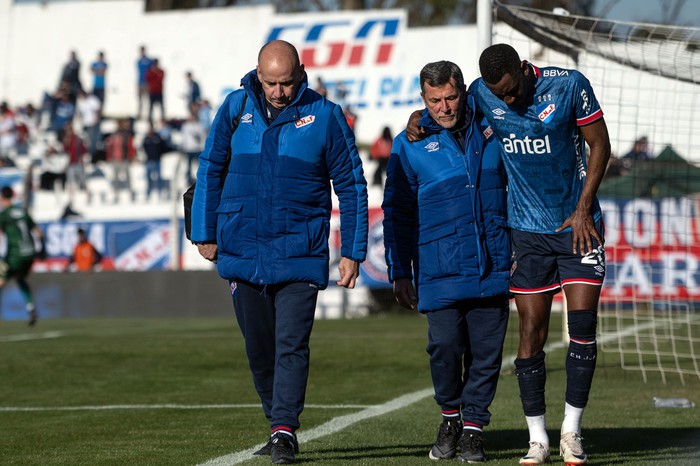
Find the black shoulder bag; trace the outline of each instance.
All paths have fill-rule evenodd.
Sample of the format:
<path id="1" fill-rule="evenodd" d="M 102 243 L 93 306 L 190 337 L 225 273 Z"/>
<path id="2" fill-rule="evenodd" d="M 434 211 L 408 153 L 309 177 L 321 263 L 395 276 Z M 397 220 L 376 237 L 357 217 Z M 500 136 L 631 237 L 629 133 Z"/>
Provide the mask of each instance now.
<path id="1" fill-rule="evenodd" d="M 191 241 L 191 212 L 196 183 L 195 182 L 187 189 L 183 195 L 185 232 L 186 238 Z M 247 98 L 247 94 L 244 95 L 240 110 L 236 117 L 232 121 L 232 135 L 236 130 L 245 107 Z M 227 172 L 231 157 L 231 150 L 229 145 L 225 163 L 222 172 L 221 180 L 222 188 Z"/>

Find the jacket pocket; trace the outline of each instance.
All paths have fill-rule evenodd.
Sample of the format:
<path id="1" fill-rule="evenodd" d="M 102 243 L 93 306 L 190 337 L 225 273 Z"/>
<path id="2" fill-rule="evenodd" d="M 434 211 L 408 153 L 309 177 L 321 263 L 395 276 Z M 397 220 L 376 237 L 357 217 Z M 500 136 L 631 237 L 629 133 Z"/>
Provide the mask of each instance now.
<path id="1" fill-rule="evenodd" d="M 330 225 L 325 210 L 295 206 L 287 209 L 286 216 L 286 232 L 285 237 L 286 253 L 286 257 L 292 258 L 297 257 L 328 257 L 328 238 L 330 229 Z"/>
<path id="2" fill-rule="evenodd" d="M 419 253 L 419 272 L 420 276 L 428 278 L 438 278 L 460 274 L 459 266 L 461 246 L 455 223 L 446 223 L 446 224 L 424 231 L 420 233 L 418 245 Z"/>
<path id="3" fill-rule="evenodd" d="M 219 205 L 216 211 L 218 215 L 217 224 L 217 242 L 219 250 L 223 253 L 235 256 L 244 256 L 244 232 L 242 231 L 244 226 L 243 213 L 243 203 L 239 202 L 224 202 Z"/>

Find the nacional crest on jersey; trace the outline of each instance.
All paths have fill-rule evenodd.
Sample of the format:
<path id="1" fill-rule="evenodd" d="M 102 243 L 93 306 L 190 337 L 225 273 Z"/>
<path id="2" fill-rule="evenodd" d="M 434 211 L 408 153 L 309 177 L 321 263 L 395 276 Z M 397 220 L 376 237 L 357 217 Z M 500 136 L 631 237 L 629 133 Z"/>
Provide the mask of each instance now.
<path id="1" fill-rule="evenodd" d="M 544 123 L 548 123 L 551 119 L 556 110 L 556 107 L 554 103 L 548 103 L 537 109 L 538 111 L 538 119 Z"/>

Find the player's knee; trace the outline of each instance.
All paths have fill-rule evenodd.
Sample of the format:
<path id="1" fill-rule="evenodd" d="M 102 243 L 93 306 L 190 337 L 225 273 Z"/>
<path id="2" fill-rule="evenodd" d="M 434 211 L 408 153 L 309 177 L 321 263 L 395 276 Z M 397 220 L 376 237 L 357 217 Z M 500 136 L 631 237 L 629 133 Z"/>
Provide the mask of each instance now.
<path id="1" fill-rule="evenodd" d="M 594 310 L 576 310 L 567 312 L 569 338 L 583 343 L 594 342 L 596 338 L 597 316 L 597 312 Z"/>

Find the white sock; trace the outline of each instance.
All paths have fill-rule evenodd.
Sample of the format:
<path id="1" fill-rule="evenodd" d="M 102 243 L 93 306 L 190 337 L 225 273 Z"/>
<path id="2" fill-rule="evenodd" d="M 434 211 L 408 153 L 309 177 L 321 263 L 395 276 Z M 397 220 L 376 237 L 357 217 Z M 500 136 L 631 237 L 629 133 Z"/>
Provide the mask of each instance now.
<path id="1" fill-rule="evenodd" d="M 579 435 L 581 434 L 581 421 L 584 409 L 582 408 L 576 408 L 567 403 L 566 402 L 565 409 L 564 418 L 561 429 L 561 433 L 573 432 Z"/>
<path id="2" fill-rule="evenodd" d="M 526 416 L 526 420 L 528 427 L 530 439 L 530 442 L 538 442 L 543 444 L 549 448 L 549 441 L 548 436 L 546 430 L 546 424 L 545 415 L 541 415 L 539 416 Z"/>

